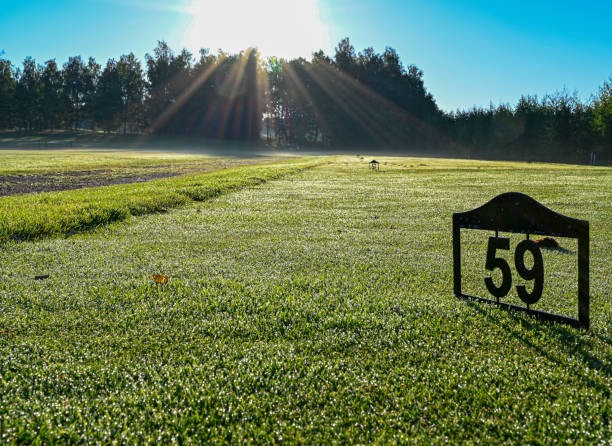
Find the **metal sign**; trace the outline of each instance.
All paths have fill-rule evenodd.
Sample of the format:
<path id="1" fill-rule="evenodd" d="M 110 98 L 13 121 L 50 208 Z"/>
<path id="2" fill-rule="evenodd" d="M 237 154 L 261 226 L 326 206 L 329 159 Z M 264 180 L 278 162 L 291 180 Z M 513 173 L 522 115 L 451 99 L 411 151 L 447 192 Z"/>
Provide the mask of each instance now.
<path id="1" fill-rule="evenodd" d="M 466 212 L 453 214 L 453 251 L 454 273 L 454 294 L 458 297 L 496 304 L 503 307 L 526 312 L 544 319 L 569 324 L 573 326 L 588 329 L 590 324 L 589 313 L 589 222 L 572 218 L 554 212 L 527 195 L 521 193 L 509 192 L 500 195 L 478 208 Z M 540 247 L 531 239 L 529 235 L 545 235 L 578 239 L 578 319 L 576 319 L 529 308 L 541 299 L 544 291 L 544 262 Z M 461 262 L 461 229 L 471 229 L 495 231 L 495 236 L 489 237 L 485 266 L 488 271 L 501 270 L 502 280 L 500 285 L 496 285 L 491 277 L 484 277 L 486 288 L 495 300 L 462 293 Z M 505 297 L 512 288 L 512 276 L 510 266 L 506 260 L 497 255 L 498 250 L 510 250 L 509 238 L 500 237 L 499 232 L 526 234 L 526 238 L 515 247 L 514 261 L 517 272 L 523 279 L 534 282 L 530 293 L 523 284 L 515 287 L 519 298 L 525 303 L 526 307 L 500 302 L 500 298 Z M 525 255 L 528 251 L 533 257 L 533 266 L 529 269 L 525 264 Z"/>

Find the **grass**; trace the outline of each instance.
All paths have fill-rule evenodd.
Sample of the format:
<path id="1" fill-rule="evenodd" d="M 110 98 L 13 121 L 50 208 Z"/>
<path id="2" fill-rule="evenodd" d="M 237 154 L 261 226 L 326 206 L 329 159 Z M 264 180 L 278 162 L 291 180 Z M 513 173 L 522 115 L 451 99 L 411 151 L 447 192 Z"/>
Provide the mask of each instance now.
<path id="1" fill-rule="evenodd" d="M 176 176 L 200 174 L 240 166 L 266 163 L 290 159 L 279 155 L 251 157 L 193 155 L 138 151 L 94 150 L 55 150 L 33 151 L 0 150 L 0 196 L 18 195 L 28 193 L 56 191 L 141 182 Z"/>
<path id="2" fill-rule="evenodd" d="M 29 194 L 0 198 L 0 242 L 8 240 L 28 240 L 50 235 L 71 234 L 135 216 L 157 212 L 165 212 L 170 208 L 184 205 L 192 201 L 202 201 L 239 188 L 256 185 L 315 165 L 318 161 L 302 158 L 284 162 L 237 168 L 199 175 L 190 175 L 140 183 L 35 194 Z"/>
<path id="3" fill-rule="evenodd" d="M 406 443 L 607 444 L 611 437 L 612 342 L 611 219 L 612 178 L 610 169 L 577 168 L 572 166 L 473 164 L 382 157 L 382 172 L 369 172 L 366 163 L 355 157 L 339 157 L 326 164 L 159 214 L 148 215 L 71 237 L 4 243 L 0 249 L 0 427 L 3 442 L 228 443 Z M 556 211 L 591 221 L 591 260 L 592 330 L 586 332 L 455 298 L 452 293 L 451 214 L 476 207 L 497 194 L 509 190 L 524 191 Z M 542 303 L 570 299 L 571 270 L 566 275 L 557 274 L 546 283 Z M 464 288 L 479 286 L 485 273 L 484 258 L 466 257 Z M 546 273 L 574 266 L 567 254 L 544 252 Z M 466 235 L 466 251 L 477 257 L 480 235 Z M 154 285 L 151 275 L 159 273 L 170 276 L 168 285 Z M 50 274 L 48 281 L 32 280 L 38 274 Z"/>

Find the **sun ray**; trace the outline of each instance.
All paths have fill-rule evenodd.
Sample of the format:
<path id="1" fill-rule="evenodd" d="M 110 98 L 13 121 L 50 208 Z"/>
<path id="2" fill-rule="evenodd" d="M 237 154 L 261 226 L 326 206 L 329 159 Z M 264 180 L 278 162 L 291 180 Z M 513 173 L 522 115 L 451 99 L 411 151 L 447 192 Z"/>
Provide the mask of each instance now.
<path id="1" fill-rule="evenodd" d="M 332 83 L 331 79 L 335 77 L 339 82 L 334 82 L 338 87 L 339 91 L 343 96 L 342 100 L 335 91 L 330 91 L 330 88 L 325 86 L 326 82 L 319 77 L 318 81 L 322 87 L 326 89 L 329 93 L 331 98 L 337 100 L 339 105 L 360 124 L 365 125 L 366 130 L 371 130 L 370 125 L 374 123 L 369 118 L 377 119 L 370 112 L 370 116 L 364 116 L 360 110 L 370 110 L 370 106 L 365 106 L 371 101 L 376 102 L 381 106 L 390 110 L 409 125 L 417 129 L 422 133 L 435 138 L 439 141 L 447 144 L 452 142 L 448 137 L 430 124 L 413 115 L 365 85 L 358 80 L 339 70 L 334 67 L 323 64 L 319 64 L 322 70 L 318 72 L 320 76 L 324 70 L 327 83 Z M 355 95 L 353 91 L 358 91 L 360 95 Z M 355 101 L 363 102 L 361 105 L 355 103 Z M 382 132 L 384 136 L 387 132 Z"/>
<path id="2" fill-rule="evenodd" d="M 371 120 L 368 119 L 367 112 L 368 108 L 363 106 L 363 104 L 355 104 L 356 97 L 350 91 L 346 91 L 341 82 L 338 82 L 341 78 L 338 70 L 332 67 L 327 67 L 326 64 L 319 64 L 312 72 L 312 78 L 327 95 L 331 99 L 346 113 L 358 123 L 369 133 L 374 137 L 381 135 L 373 129 Z"/>
<path id="3" fill-rule="evenodd" d="M 203 83 L 212 76 L 219 66 L 224 61 L 225 57 L 222 55 L 215 63 L 199 74 L 195 81 L 190 84 L 173 103 L 171 103 L 153 123 L 150 129 L 152 133 L 156 132 L 166 124 L 171 118 L 192 96 Z"/>
<path id="4" fill-rule="evenodd" d="M 315 113 L 315 118 L 318 124 L 323 131 L 328 131 L 328 127 L 324 121 L 322 117 L 325 116 L 321 112 L 320 108 L 308 90 L 304 85 L 300 78 L 295 71 L 291 63 L 284 63 L 283 66 L 289 78 L 292 85 L 300 97 L 306 100 L 312 107 Z"/>
<path id="5" fill-rule="evenodd" d="M 229 118 L 233 115 L 235 104 L 233 101 L 238 94 L 240 85 L 244 78 L 244 69 L 246 65 L 246 57 L 242 52 L 238 57 L 238 59 L 232 66 L 226 79 L 224 79 L 219 89 L 220 97 L 223 97 L 224 103 L 222 106 L 222 111 L 217 130 L 217 137 L 221 138 L 224 136 L 227 129 Z M 235 120 L 232 124 L 236 125 Z"/>

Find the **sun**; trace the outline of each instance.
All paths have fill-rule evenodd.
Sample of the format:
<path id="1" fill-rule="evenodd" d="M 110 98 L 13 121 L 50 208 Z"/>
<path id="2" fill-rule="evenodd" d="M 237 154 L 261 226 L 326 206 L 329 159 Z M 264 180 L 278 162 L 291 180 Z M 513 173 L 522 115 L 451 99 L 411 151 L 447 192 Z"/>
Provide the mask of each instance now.
<path id="1" fill-rule="evenodd" d="M 192 20 L 185 32 L 184 45 L 195 53 L 201 48 L 210 48 L 213 53 L 219 49 L 233 53 L 256 46 L 264 57 L 276 56 L 285 58 L 304 57 L 309 58 L 313 52 L 320 49 L 329 50 L 330 44 L 328 28 L 322 19 L 319 0 L 193 0 L 187 10 Z"/>

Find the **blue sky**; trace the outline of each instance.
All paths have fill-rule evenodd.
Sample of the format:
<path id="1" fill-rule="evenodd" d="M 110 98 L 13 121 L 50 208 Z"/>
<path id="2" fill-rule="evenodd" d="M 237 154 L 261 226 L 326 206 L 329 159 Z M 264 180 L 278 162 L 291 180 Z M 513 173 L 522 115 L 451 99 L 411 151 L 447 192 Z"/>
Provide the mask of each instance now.
<path id="1" fill-rule="evenodd" d="M 373 0 L 225 0 L 221 1 L 201 0 L 42 0 L 18 1 L 0 0 L 0 48 L 13 63 L 18 64 L 28 55 L 41 63 L 53 57 L 61 64 L 71 55 L 93 56 L 100 62 L 133 51 L 140 60 L 155 47 L 157 40 L 166 40 L 174 48 L 186 47 L 193 51 L 200 47 L 222 48 L 232 51 L 251 45 L 258 45 L 266 55 L 306 56 L 320 47 L 329 52 L 342 37 L 348 36 L 358 50 L 371 45 L 380 52 L 388 45 L 396 48 L 405 64 L 415 64 L 424 71 L 426 85 L 442 109 L 449 110 L 501 102 L 514 104 L 522 94 L 544 94 L 565 88 L 587 99 L 612 73 L 612 0 L 574 2 L 540 0 L 527 1 Z"/>

